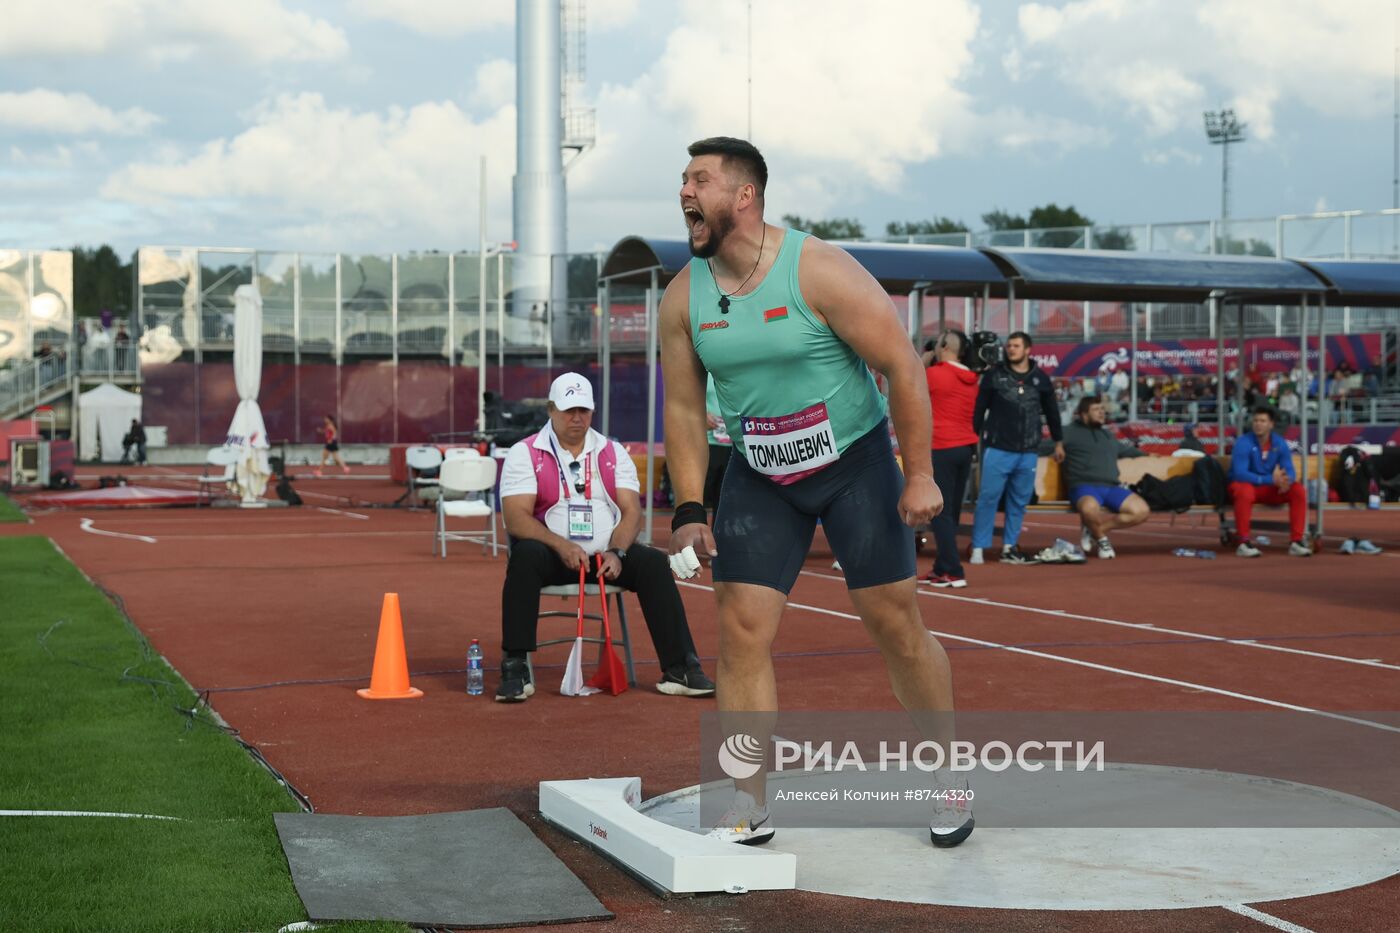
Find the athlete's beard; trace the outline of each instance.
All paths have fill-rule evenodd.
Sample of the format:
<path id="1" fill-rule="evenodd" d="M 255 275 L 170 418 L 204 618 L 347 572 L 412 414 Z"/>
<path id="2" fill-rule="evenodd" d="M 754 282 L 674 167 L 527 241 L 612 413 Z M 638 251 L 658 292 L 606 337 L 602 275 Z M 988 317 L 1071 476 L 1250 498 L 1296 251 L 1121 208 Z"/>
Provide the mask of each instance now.
<path id="1" fill-rule="evenodd" d="M 692 236 L 687 239 L 691 255 L 697 258 L 708 259 L 716 255 L 725 237 L 733 230 L 735 225 L 733 212 L 717 212 L 713 217 L 707 216 L 704 222 L 709 229 L 709 237 L 703 246 L 698 246 Z"/>

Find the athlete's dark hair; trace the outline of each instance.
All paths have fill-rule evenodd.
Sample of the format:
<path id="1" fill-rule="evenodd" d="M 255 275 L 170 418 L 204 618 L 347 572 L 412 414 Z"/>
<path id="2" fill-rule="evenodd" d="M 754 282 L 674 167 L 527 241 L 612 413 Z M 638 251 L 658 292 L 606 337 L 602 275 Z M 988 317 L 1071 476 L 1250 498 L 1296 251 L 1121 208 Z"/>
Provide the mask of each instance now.
<path id="1" fill-rule="evenodd" d="M 768 178 L 768 170 L 763 156 L 753 144 L 745 140 L 731 137 L 718 136 L 699 140 L 691 144 L 686 151 L 693 158 L 706 155 L 720 155 L 726 170 L 735 165 L 755 185 L 757 198 L 762 202 Z"/>
<path id="2" fill-rule="evenodd" d="M 1278 420 L 1277 415 L 1272 406 L 1265 404 L 1261 404 L 1254 407 L 1252 411 L 1252 415 L 1266 414 L 1271 420 L 1276 422 Z"/>
<path id="3" fill-rule="evenodd" d="M 1076 418 L 1081 419 L 1093 405 L 1101 403 L 1103 400 L 1101 396 L 1097 395 L 1085 395 L 1079 400 L 1076 411 Z"/>
<path id="4" fill-rule="evenodd" d="M 333 415 L 329 414 L 325 414 L 324 418 L 330 422 L 333 427 L 338 427 L 337 421 Z"/>
<path id="5" fill-rule="evenodd" d="M 1017 339 L 1021 339 L 1025 344 L 1027 348 L 1033 347 L 1034 343 L 1030 335 L 1023 331 L 1017 331 L 1010 333 L 1007 339 L 1008 343 L 1012 340 Z"/>

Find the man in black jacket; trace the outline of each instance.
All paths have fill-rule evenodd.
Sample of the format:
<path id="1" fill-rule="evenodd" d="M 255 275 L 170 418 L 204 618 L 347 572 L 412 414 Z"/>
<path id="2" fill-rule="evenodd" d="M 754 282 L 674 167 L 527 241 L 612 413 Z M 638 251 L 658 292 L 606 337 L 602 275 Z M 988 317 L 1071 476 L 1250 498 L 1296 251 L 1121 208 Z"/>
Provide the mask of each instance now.
<path id="1" fill-rule="evenodd" d="M 998 506 L 1004 492 L 1006 500 L 1001 562 L 1020 564 L 1035 563 L 1017 547 L 1025 512 L 1033 493 L 1037 461 L 1036 449 L 1041 440 L 1042 416 L 1055 443 L 1054 456 L 1057 463 L 1065 459 L 1060 418 L 1051 379 L 1036 366 L 1029 353 L 1033 341 L 1027 333 L 1017 331 L 1008 337 L 1004 361 L 995 365 L 983 376 L 974 414 L 974 428 L 983 442 L 981 483 L 973 527 L 971 564 L 983 564 L 983 551 L 991 546 Z"/>

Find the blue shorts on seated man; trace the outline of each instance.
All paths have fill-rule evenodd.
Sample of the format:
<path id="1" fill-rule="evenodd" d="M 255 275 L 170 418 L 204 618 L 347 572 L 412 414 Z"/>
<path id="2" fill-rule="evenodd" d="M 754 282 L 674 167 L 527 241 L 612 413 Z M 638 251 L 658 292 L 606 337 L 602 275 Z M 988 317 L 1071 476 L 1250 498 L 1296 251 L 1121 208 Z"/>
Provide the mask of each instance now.
<path id="1" fill-rule="evenodd" d="M 1069 501 L 1073 509 L 1083 497 L 1093 498 L 1100 506 L 1116 513 L 1120 511 L 1125 501 L 1134 494 L 1131 489 L 1121 486 L 1114 486 L 1091 484 L 1084 483 L 1072 486 L 1069 490 Z"/>

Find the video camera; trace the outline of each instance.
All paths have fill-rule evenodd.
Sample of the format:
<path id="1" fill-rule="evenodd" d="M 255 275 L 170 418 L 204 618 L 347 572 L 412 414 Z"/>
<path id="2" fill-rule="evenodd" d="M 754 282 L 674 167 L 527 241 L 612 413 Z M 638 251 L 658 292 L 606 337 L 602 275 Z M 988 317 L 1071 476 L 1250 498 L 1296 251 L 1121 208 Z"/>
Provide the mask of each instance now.
<path id="1" fill-rule="evenodd" d="M 992 331 L 977 331 L 970 336 L 971 347 L 968 362 L 969 368 L 976 372 L 982 372 L 1001 361 L 1003 353 L 1000 336 Z"/>

